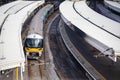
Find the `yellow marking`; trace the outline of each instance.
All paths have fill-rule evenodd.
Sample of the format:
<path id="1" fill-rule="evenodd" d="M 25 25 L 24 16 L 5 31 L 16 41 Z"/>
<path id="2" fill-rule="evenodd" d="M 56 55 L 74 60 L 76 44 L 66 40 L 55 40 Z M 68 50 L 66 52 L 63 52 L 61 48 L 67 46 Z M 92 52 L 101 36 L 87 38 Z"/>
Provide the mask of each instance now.
<path id="1" fill-rule="evenodd" d="M 25 48 L 25 51 L 28 52 L 43 52 L 43 48 Z"/>
<path id="2" fill-rule="evenodd" d="M 16 68 L 16 80 L 18 80 L 18 68 Z"/>

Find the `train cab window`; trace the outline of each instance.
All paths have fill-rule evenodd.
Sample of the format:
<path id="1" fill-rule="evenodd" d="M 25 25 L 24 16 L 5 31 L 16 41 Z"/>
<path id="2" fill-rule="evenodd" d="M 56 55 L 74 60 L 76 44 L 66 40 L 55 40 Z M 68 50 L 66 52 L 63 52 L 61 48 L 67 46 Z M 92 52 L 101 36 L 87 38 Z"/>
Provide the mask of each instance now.
<path id="1" fill-rule="evenodd" d="M 29 48 L 36 47 L 34 48 L 38 47 L 36 48 L 42 48 L 43 46 L 43 39 L 26 39 L 25 44 L 26 47 L 31 47 Z"/>
<path id="2" fill-rule="evenodd" d="M 41 48 L 43 48 L 43 39 L 39 39 L 38 46 Z"/>

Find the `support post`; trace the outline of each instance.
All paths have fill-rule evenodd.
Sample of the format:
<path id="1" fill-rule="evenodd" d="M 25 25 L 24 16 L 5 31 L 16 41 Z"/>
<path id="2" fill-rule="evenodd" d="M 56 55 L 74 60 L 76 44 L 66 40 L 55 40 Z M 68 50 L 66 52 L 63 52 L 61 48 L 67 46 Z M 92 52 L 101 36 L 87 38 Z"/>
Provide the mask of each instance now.
<path id="1" fill-rule="evenodd" d="M 16 75 L 16 80 L 18 80 L 18 74 L 19 76 L 18 71 L 18 66 L 15 71 Z"/>

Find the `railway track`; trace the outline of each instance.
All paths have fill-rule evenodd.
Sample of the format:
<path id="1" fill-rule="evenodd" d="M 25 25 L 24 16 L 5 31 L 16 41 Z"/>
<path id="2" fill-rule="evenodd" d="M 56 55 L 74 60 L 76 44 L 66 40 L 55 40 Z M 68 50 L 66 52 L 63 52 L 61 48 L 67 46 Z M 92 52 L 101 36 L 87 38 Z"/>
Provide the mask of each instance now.
<path id="1" fill-rule="evenodd" d="M 64 44 L 60 35 L 58 26 L 60 18 L 60 16 L 58 16 L 53 22 L 50 29 L 49 34 L 49 38 L 50 48 L 52 52 L 53 57 L 53 61 L 55 65 L 55 70 L 60 80 L 87 80 L 87 79 L 81 67 L 73 57 L 71 54 L 67 49 Z"/>
<path id="2" fill-rule="evenodd" d="M 28 80 L 48 80 L 46 75 L 45 74 L 46 72 L 44 68 L 45 68 L 44 63 L 45 65 L 44 60 L 42 60 L 41 58 L 37 60 L 28 60 L 28 69 L 27 67 L 28 71 Z"/>
<path id="3" fill-rule="evenodd" d="M 42 75 L 43 77 L 42 71 L 41 62 L 38 60 L 28 60 L 28 80 L 42 80 Z"/>
<path id="4" fill-rule="evenodd" d="M 94 68 L 100 72 L 100 74 L 101 74 L 108 80 L 114 80 L 112 79 L 117 80 L 120 78 L 119 74 L 120 70 L 119 68 L 120 64 L 119 62 L 117 62 L 113 64 L 111 60 L 106 57 L 99 57 L 97 58 L 93 56 L 96 55 L 101 52 L 99 52 L 99 51 L 94 48 L 86 42 L 85 42 L 84 38 L 83 40 L 84 34 L 79 30 L 78 32 L 78 29 L 74 27 L 74 30 L 71 29 L 67 27 L 65 27 L 65 29 L 67 33 L 67 34 L 69 37 L 71 41 L 79 52 L 82 53 L 82 54 L 87 61 L 89 61 L 89 62 Z"/>
<path id="5" fill-rule="evenodd" d="M 88 79 L 85 74 L 80 65 L 66 48 L 64 43 L 59 32 L 58 23 L 59 25 L 60 16 L 56 17 L 54 21 L 51 20 L 55 17 L 55 16 L 59 14 L 59 12 L 56 12 L 52 15 L 51 15 L 45 25 L 44 31 L 45 33 L 44 32 L 45 37 L 48 36 L 49 40 L 50 49 L 52 53 L 53 59 L 53 64 L 55 65 L 54 69 L 56 73 L 60 80 L 88 80 Z M 50 63 L 49 53 L 50 52 L 46 51 L 46 46 L 43 47 L 45 47 L 45 51 L 41 58 L 37 60 L 28 60 L 28 69 L 27 67 L 28 74 L 28 78 L 25 80 L 50 80 L 49 75 L 51 73 L 49 69 L 51 64 Z M 47 31 L 48 27 L 49 29 L 50 28 L 48 33 Z M 49 25 L 51 24 L 51 25 L 49 28 L 48 25 Z M 44 46 L 45 44 L 47 42 L 44 42 Z"/>

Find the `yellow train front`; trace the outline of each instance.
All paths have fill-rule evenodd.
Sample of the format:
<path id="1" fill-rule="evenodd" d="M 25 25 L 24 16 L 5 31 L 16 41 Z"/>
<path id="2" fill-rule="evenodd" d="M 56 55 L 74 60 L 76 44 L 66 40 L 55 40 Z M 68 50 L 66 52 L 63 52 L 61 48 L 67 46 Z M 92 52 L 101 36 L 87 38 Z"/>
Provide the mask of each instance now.
<path id="1" fill-rule="evenodd" d="M 25 41 L 25 48 L 24 46 L 25 50 L 25 51 L 27 58 L 32 59 L 37 59 L 42 55 L 43 51 L 43 37 L 37 34 L 32 34 L 28 35 Z"/>

